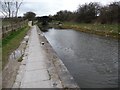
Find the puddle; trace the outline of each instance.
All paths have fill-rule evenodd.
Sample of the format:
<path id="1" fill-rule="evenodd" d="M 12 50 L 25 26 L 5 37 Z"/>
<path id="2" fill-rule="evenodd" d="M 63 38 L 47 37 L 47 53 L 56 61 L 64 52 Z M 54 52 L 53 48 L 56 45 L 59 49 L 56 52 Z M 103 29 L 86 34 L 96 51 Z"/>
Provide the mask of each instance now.
<path id="1" fill-rule="evenodd" d="M 9 59 L 10 60 L 17 60 L 24 54 L 25 50 L 25 48 L 29 39 L 29 36 L 25 36 L 23 41 L 21 43 L 19 47 L 14 51 L 10 54 Z"/>
<path id="2" fill-rule="evenodd" d="M 17 50 L 19 49 L 15 50 L 14 53 L 13 51 L 9 57 L 9 60 L 16 60 L 20 58 L 24 53 L 24 50 Z"/>

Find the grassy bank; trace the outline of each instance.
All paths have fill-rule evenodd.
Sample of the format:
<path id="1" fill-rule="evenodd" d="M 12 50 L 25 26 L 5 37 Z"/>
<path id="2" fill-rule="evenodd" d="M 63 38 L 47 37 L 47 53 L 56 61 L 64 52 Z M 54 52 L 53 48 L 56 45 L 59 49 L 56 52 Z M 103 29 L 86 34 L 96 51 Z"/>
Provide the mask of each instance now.
<path id="1" fill-rule="evenodd" d="M 17 31 L 12 33 L 8 36 L 3 39 L 2 42 L 2 66 L 4 67 L 8 61 L 8 58 L 11 52 L 12 52 L 16 49 L 17 49 L 20 44 L 20 43 L 23 39 L 29 29 L 29 28 L 30 27 L 26 26 L 22 28 Z"/>
<path id="2" fill-rule="evenodd" d="M 61 27 L 61 28 L 68 29 L 73 29 L 78 30 L 82 32 L 85 32 L 94 34 L 110 37 L 117 38 L 120 36 L 118 35 L 119 31 L 118 30 L 120 29 L 120 25 L 116 24 L 91 24 L 79 23 L 65 22 L 64 22 Z"/>

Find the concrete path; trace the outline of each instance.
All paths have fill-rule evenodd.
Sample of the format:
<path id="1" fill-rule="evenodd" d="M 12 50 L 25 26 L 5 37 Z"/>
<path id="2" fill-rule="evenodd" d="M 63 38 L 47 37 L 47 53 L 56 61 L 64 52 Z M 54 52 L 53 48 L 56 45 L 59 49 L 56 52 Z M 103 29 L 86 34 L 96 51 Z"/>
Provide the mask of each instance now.
<path id="1" fill-rule="evenodd" d="M 77 88 L 77 90 L 81 90 L 80 89 L 76 82 L 75 82 L 73 77 L 72 77 L 67 69 L 60 58 L 59 58 L 55 52 L 52 47 L 44 36 L 43 34 L 37 26 L 35 25 L 36 26 L 32 26 L 31 31 L 31 35 L 30 33 L 29 38 L 27 46 L 25 50 L 25 51 L 22 62 L 21 63 L 20 67 L 18 71 L 18 75 L 16 77 L 15 84 L 14 82 L 13 88 Z M 44 42 L 44 46 L 43 44 Z"/>
<path id="2" fill-rule="evenodd" d="M 37 32 L 36 26 L 33 26 L 31 30 L 31 36 L 30 34 L 28 45 L 26 51 L 25 51 L 26 53 L 24 57 L 16 78 L 15 85 L 14 83 L 13 88 L 54 88 L 54 83 L 51 79 L 51 77 L 48 70 L 47 65 L 47 61 L 48 59 L 44 51 L 40 42 L 38 33 Z M 58 85 L 57 83 L 58 88 L 62 88 L 62 86 L 60 82 L 60 80 Z"/>

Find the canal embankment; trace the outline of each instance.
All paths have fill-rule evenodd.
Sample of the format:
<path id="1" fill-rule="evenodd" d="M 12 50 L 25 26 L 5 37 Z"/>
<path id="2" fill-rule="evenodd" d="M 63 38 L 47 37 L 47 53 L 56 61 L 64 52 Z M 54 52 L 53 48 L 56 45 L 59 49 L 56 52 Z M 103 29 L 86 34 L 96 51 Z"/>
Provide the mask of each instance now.
<path id="1" fill-rule="evenodd" d="M 99 35 L 107 37 L 116 38 L 116 39 L 120 38 L 120 34 L 119 31 L 120 25 L 118 24 L 105 24 L 91 23 L 90 24 L 82 23 L 68 22 L 61 22 L 63 23 L 59 25 L 59 28 L 66 29 L 71 29 L 78 30 L 78 31 L 87 33 Z"/>

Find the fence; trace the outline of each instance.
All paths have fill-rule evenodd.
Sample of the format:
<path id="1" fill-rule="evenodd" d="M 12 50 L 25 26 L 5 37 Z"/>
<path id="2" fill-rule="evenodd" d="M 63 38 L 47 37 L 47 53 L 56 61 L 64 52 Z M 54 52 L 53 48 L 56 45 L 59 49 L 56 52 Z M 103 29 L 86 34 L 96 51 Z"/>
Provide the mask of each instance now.
<path id="1" fill-rule="evenodd" d="M 9 35 L 9 33 L 16 31 L 21 28 L 25 26 L 26 25 L 28 21 L 26 20 L 27 21 L 23 21 L 15 24 L 5 25 L 7 26 L 2 26 L 2 38 L 3 38 L 8 35 Z"/>

